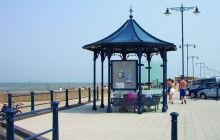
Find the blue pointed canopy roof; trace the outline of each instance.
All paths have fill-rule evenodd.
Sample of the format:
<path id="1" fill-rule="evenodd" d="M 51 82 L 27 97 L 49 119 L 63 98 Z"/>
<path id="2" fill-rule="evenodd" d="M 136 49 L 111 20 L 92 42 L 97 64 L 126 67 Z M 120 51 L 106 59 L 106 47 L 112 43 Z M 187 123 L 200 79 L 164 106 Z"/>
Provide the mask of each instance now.
<path id="1" fill-rule="evenodd" d="M 176 50 L 176 46 L 172 43 L 167 42 L 159 39 L 153 36 L 140 27 L 136 21 L 130 16 L 130 19 L 129 19 L 117 30 L 113 33 L 107 37 L 103 39 L 93 43 L 83 46 L 83 48 L 89 50 L 93 51 L 98 50 L 103 52 L 107 51 L 107 48 L 112 48 L 114 54 L 115 53 L 136 53 L 137 49 L 137 48 L 141 47 L 144 52 L 151 52 L 151 53 L 155 52 L 159 52 L 163 50 L 168 51 L 174 51 Z"/>

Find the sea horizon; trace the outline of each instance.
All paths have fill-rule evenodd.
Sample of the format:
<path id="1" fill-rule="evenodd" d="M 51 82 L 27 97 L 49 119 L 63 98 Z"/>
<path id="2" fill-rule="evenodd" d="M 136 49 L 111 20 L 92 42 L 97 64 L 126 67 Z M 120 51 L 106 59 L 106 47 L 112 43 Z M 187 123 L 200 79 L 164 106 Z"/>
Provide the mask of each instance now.
<path id="1" fill-rule="evenodd" d="M 0 82 L 0 92 L 22 92 L 39 91 L 44 91 L 55 90 L 59 90 L 60 88 L 65 89 L 72 89 L 84 87 L 89 87 L 93 86 L 93 82 Z M 97 81 L 97 85 L 100 85 L 99 81 L 98 83 Z"/>

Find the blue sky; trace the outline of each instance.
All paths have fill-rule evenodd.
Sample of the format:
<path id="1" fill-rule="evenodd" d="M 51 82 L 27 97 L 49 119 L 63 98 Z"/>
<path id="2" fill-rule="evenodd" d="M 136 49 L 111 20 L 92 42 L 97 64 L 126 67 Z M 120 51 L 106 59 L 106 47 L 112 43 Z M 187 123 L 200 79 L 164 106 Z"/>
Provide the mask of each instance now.
<path id="1" fill-rule="evenodd" d="M 168 18 L 164 14 L 167 7 L 180 7 L 182 2 L 185 7 L 197 6 L 201 12 L 199 16 L 194 15 L 192 10 L 184 12 L 184 43 L 196 44 L 197 49 L 189 48 L 189 56 L 197 56 L 200 58 L 194 63 L 203 62 L 206 66 L 219 72 L 220 63 L 218 63 L 219 57 L 219 37 L 220 27 L 219 10 L 220 0 L 207 1 L 203 0 L 148 0 L 113 0 L 109 1 L 97 0 L 83 0 L 79 1 L 69 0 L 4 0 L 0 0 L 0 82 L 25 82 L 29 81 L 40 82 L 91 82 L 93 79 L 93 53 L 89 51 L 82 49 L 82 46 L 99 40 L 109 35 L 120 27 L 129 17 L 129 9 L 131 4 L 132 6 L 134 19 L 148 32 L 156 37 L 166 41 L 174 43 L 178 48 L 181 43 L 181 12 L 169 11 L 172 13 Z M 168 53 L 168 77 L 173 77 L 181 74 L 182 68 L 181 61 L 181 48 L 176 51 Z M 97 81 L 100 81 L 100 57 L 97 61 Z M 192 75 L 192 61 L 190 58 L 189 63 L 189 75 Z M 195 75 L 199 77 L 199 65 L 195 66 Z M 161 60 L 160 56 L 154 56 L 152 60 Z M 105 74 L 107 71 L 107 63 L 105 63 Z M 209 73 L 206 69 L 206 75 Z M 107 74 L 104 79 L 107 80 Z"/>

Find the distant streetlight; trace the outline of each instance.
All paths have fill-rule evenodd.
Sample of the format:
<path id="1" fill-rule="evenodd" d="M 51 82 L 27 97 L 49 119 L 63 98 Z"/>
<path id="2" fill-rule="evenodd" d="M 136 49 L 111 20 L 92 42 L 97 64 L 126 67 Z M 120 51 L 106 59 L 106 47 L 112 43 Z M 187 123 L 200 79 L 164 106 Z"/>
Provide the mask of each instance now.
<path id="1" fill-rule="evenodd" d="M 184 47 L 187 47 L 187 83 L 188 81 L 188 59 L 189 61 L 188 48 L 192 46 L 194 47 L 192 48 L 196 48 L 195 44 L 190 44 L 186 43 L 188 44 L 184 44 Z M 178 47 L 181 48 L 181 45 Z"/>
<path id="2" fill-rule="evenodd" d="M 201 65 L 204 65 L 204 63 L 198 62 L 200 63 L 196 63 L 196 65 L 200 65 L 200 77 L 201 77 L 201 70 L 202 66 Z"/>
<path id="3" fill-rule="evenodd" d="M 194 81 L 194 60 L 195 58 L 198 59 L 198 56 L 189 56 L 188 59 L 192 58 L 192 65 L 193 77 L 193 83 Z"/>
<path id="4" fill-rule="evenodd" d="M 213 69 L 214 75 L 215 77 L 215 72 L 216 72 L 218 71 L 214 70 Z"/>
<path id="5" fill-rule="evenodd" d="M 208 66 L 204 66 L 204 77 L 206 77 L 206 72 L 205 69 L 206 71 L 206 67 L 208 71 Z"/>
<path id="6" fill-rule="evenodd" d="M 181 4 L 181 7 L 177 7 L 167 8 L 166 12 L 164 14 L 168 16 L 171 14 L 169 11 L 170 10 L 180 11 L 181 13 L 181 21 L 182 25 L 181 23 L 182 27 L 182 46 L 184 46 L 184 42 L 183 29 L 183 13 L 184 11 L 188 11 L 192 9 L 196 9 L 195 10 L 193 13 L 197 15 L 201 12 L 199 11 L 197 6 L 195 7 L 183 7 L 183 4 Z M 182 74 L 184 77 L 184 47 L 182 47 Z"/>
<path id="7" fill-rule="evenodd" d="M 213 70 L 209 68 L 207 69 L 209 72 L 209 77 L 210 75 L 210 71 Z"/>

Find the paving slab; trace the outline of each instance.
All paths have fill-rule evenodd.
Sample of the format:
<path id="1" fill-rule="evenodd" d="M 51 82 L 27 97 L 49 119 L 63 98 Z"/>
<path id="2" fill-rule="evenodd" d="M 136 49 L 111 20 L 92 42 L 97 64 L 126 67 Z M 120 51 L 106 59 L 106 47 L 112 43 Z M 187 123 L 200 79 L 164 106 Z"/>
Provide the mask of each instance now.
<path id="1" fill-rule="evenodd" d="M 179 112 L 178 121 L 178 140 L 214 140 L 220 139 L 220 132 L 219 134 L 220 126 L 220 102 L 213 99 L 202 100 L 200 99 L 188 99 L 186 104 L 181 104 L 181 102 L 178 98 L 179 94 L 175 93 L 174 104 L 168 104 L 168 109 L 166 113 L 162 112 L 162 104 L 160 104 L 158 112 L 145 112 L 141 115 L 133 112 L 119 112 L 118 109 L 113 107 L 113 113 L 106 113 L 106 104 L 104 109 L 99 107 L 101 102 L 97 102 L 97 111 L 92 111 L 92 103 L 88 104 L 78 107 L 65 110 L 59 111 L 59 138 L 62 140 L 132 140 L 144 140 L 148 139 L 153 140 L 171 140 L 171 119 L 170 112 Z M 35 133 L 39 133 L 48 129 L 51 129 L 52 123 L 52 113 L 43 115 L 22 120 L 14 122 L 16 123 L 14 124 Z M 49 133 L 44 135 L 44 137 L 51 139 L 53 134 Z"/>

